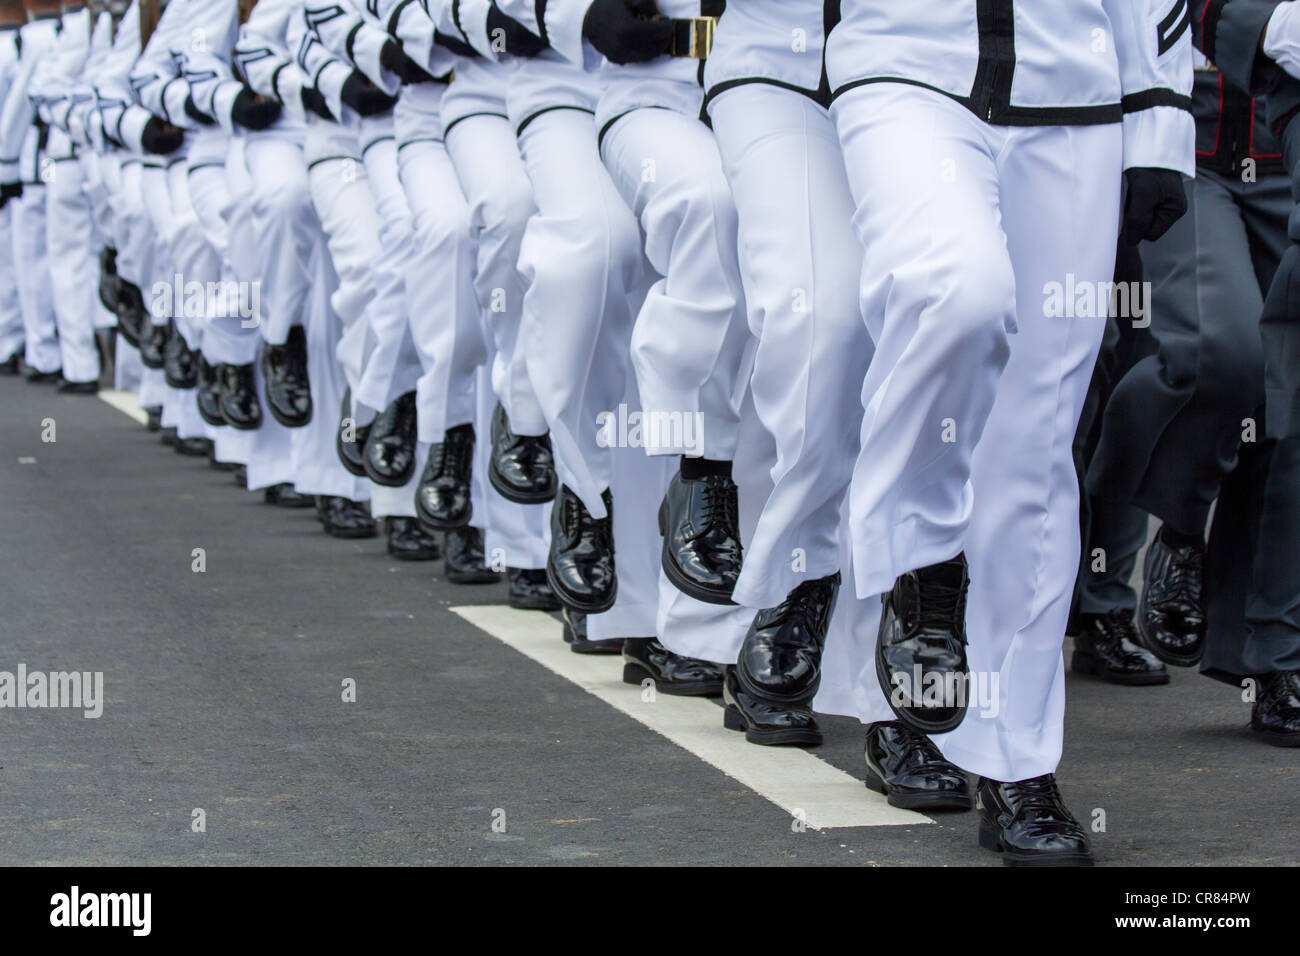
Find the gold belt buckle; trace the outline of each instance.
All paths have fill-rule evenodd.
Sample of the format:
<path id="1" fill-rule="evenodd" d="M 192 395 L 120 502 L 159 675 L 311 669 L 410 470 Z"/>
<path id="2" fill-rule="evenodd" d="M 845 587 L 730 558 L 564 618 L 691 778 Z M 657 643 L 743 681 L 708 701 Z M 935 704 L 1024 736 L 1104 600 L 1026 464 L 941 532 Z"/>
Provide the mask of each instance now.
<path id="1" fill-rule="evenodd" d="M 688 49 L 684 50 L 679 47 L 675 30 L 670 51 L 670 56 L 691 58 L 703 60 L 710 55 L 717 18 L 708 16 L 677 18 L 675 23 L 689 23 L 689 42 Z"/>

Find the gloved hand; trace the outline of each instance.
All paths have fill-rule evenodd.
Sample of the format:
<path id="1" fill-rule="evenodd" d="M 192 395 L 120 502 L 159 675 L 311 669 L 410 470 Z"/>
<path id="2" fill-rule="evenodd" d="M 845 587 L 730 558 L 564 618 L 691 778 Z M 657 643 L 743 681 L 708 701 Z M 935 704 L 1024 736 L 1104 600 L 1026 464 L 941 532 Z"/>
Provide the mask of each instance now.
<path id="1" fill-rule="evenodd" d="M 142 145 L 145 151 L 156 154 L 165 154 L 173 152 L 182 145 L 184 138 L 183 130 L 157 117 L 151 117 L 142 131 Z"/>
<path id="2" fill-rule="evenodd" d="M 547 44 L 520 23 L 504 14 L 494 4 L 489 7 L 486 23 L 488 37 L 495 50 L 503 46 L 505 52 L 513 56 L 532 57 L 547 48 Z"/>
<path id="3" fill-rule="evenodd" d="M 1128 245 L 1137 245 L 1140 241 L 1159 239 L 1187 210 L 1187 202 L 1181 175 L 1177 170 L 1148 167 L 1137 167 L 1125 170 L 1126 195 L 1122 223 L 1122 235 Z"/>
<path id="4" fill-rule="evenodd" d="M 300 97 L 304 110 L 314 113 L 324 119 L 332 121 L 336 119 L 331 113 L 323 96 L 316 88 L 305 86 L 301 88 Z"/>
<path id="5" fill-rule="evenodd" d="M 282 106 L 279 102 L 259 96 L 250 89 L 244 88 L 237 95 L 231 107 L 231 118 L 237 124 L 249 130 L 265 130 L 281 116 Z"/>
<path id="6" fill-rule="evenodd" d="M 341 92 L 342 101 L 362 116 L 376 115 L 387 111 L 395 105 L 396 98 L 388 95 L 373 84 L 360 71 L 354 70 L 345 82 Z"/>
<path id="7" fill-rule="evenodd" d="M 583 33 L 596 49 L 615 64 L 645 62 L 667 53 L 672 36 L 672 27 L 670 21 L 660 16 L 655 0 L 594 0 L 584 19 Z"/>
<path id="8" fill-rule="evenodd" d="M 212 117 L 200 110 L 190 94 L 187 98 L 184 105 L 186 115 L 199 124 L 203 126 L 209 126 L 214 125 L 215 121 Z"/>
<path id="9" fill-rule="evenodd" d="M 382 67 L 398 76 L 403 83 L 420 83 L 429 81 L 434 78 L 413 59 L 407 55 L 400 44 L 393 40 L 388 40 L 381 49 L 380 62 Z"/>
<path id="10" fill-rule="evenodd" d="M 19 198 L 22 194 L 23 190 L 23 186 L 21 182 L 13 182 L 9 183 L 0 184 L 0 210 L 4 207 L 10 199 Z"/>

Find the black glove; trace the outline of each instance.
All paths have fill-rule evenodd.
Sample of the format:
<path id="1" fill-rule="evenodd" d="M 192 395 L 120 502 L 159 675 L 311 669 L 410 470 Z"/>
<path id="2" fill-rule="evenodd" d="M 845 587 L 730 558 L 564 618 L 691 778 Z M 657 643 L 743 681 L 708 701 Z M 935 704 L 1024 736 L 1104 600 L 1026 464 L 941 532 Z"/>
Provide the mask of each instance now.
<path id="1" fill-rule="evenodd" d="M 151 117 L 145 126 L 142 133 L 142 145 L 145 151 L 156 154 L 165 154 L 173 152 L 182 145 L 184 138 L 183 130 L 157 117 Z"/>
<path id="2" fill-rule="evenodd" d="M 382 67 L 398 76 L 403 83 L 421 83 L 430 81 L 434 78 L 414 60 L 405 53 L 401 45 L 393 40 L 388 40 L 381 49 L 380 62 Z"/>
<path id="3" fill-rule="evenodd" d="M 23 189 L 23 184 L 19 182 L 8 183 L 0 184 L 0 210 L 4 207 L 10 199 L 18 198 L 22 195 Z"/>
<path id="4" fill-rule="evenodd" d="M 345 82 L 341 92 L 342 101 L 360 115 L 365 116 L 381 114 L 391 109 L 396 104 L 396 98 L 388 95 L 373 84 L 360 71 L 354 70 Z"/>
<path id="5" fill-rule="evenodd" d="M 231 118 L 237 124 L 249 130 L 265 130 L 281 116 L 282 106 L 279 102 L 261 97 L 244 87 L 237 95 L 231 107 Z"/>
<path id="6" fill-rule="evenodd" d="M 314 113 L 324 119 L 332 121 L 336 119 L 331 113 L 323 96 L 316 88 L 303 86 L 300 95 L 302 104 L 305 110 Z"/>
<path id="7" fill-rule="evenodd" d="M 1126 194 L 1121 233 L 1128 245 L 1137 245 L 1141 240 L 1158 240 L 1187 210 L 1187 202 L 1181 174 L 1175 170 L 1147 167 L 1125 169 Z"/>
<path id="8" fill-rule="evenodd" d="M 187 98 L 184 105 L 185 113 L 194 121 L 203 126 L 209 126 L 214 125 L 215 121 L 212 117 L 203 112 L 199 109 L 190 94 Z"/>
<path id="9" fill-rule="evenodd" d="M 660 16 L 655 0 L 595 0 L 584 18 L 583 33 L 596 49 L 612 62 L 618 64 L 645 62 L 667 53 L 673 33 L 671 22 Z"/>
<path id="10" fill-rule="evenodd" d="M 547 48 L 547 44 L 520 23 L 504 14 L 493 4 L 489 9 L 486 22 L 487 32 L 494 49 L 498 48 L 498 37 L 504 45 L 504 52 L 518 57 L 532 57 Z"/>

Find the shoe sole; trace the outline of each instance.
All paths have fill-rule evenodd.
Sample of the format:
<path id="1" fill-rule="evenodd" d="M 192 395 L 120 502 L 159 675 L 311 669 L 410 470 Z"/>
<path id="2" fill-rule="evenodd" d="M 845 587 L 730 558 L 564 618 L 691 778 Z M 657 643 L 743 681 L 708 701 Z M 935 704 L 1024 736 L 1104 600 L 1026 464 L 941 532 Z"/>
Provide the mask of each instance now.
<path id="1" fill-rule="evenodd" d="M 722 679 L 716 681 L 680 683 L 660 681 L 640 664 L 626 661 L 621 680 L 627 684 L 639 686 L 647 679 L 653 680 L 656 691 L 672 696 L 713 697 L 722 695 Z"/>
<path id="2" fill-rule="evenodd" d="M 453 523 L 447 522 L 441 519 L 436 519 L 419 503 L 418 498 L 415 506 L 418 520 L 428 529 L 440 531 L 454 531 L 468 527 L 473 515 L 472 505 L 468 508 L 463 520 Z"/>
<path id="3" fill-rule="evenodd" d="M 777 730 L 764 730 L 751 727 L 737 708 L 728 705 L 724 708 L 723 725 L 726 729 L 744 732 L 747 742 L 764 746 L 798 746 L 807 747 L 818 746 L 823 743 L 824 736 L 820 731 L 787 729 Z"/>
<path id="4" fill-rule="evenodd" d="M 1202 640 L 1200 648 L 1193 656 L 1180 656 L 1171 654 L 1163 648 L 1148 634 L 1145 623 L 1145 614 L 1139 613 L 1137 617 L 1137 628 L 1141 641 L 1142 646 L 1168 666 L 1185 667 L 1193 667 L 1200 663 L 1204 653 L 1204 640 Z"/>
<path id="5" fill-rule="evenodd" d="M 213 427 L 219 427 L 230 424 L 224 416 L 219 414 L 211 414 L 205 411 L 201 403 L 196 402 L 196 407 L 202 420 L 207 424 Z"/>
<path id="6" fill-rule="evenodd" d="M 546 569 L 548 584 L 560 602 L 571 610 L 589 614 L 603 613 L 611 608 L 616 601 L 618 588 L 616 577 L 607 599 L 596 604 L 585 604 L 581 601 L 576 599 L 560 585 L 559 585 L 548 561 Z"/>
<path id="7" fill-rule="evenodd" d="M 703 586 L 689 578 L 676 564 L 670 555 L 667 547 L 665 499 L 660 506 L 658 514 L 658 523 L 659 531 L 664 543 L 661 552 L 661 566 L 666 576 L 676 589 L 690 597 L 705 603 L 721 606 L 736 606 L 736 602 L 732 599 L 732 590 L 724 593 Z"/>
<path id="8" fill-rule="evenodd" d="M 1256 730 L 1252 727 L 1252 732 L 1262 741 L 1273 746 L 1289 748 L 1300 747 L 1300 732 L 1284 732 Z"/>
<path id="9" fill-rule="evenodd" d="M 1071 670 L 1075 673 L 1086 676 L 1091 676 L 1110 683 L 1127 686 L 1150 686 L 1168 684 L 1171 676 L 1167 673 L 1126 674 L 1110 671 L 1104 662 L 1095 656 L 1081 651 L 1073 651 L 1071 658 Z"/>
<path id="10" fill-rule="evenodd" d="M 573 653 L 592 655 L 608 655 L 621 654 L 623 642 L 621 639 L 609 639 L 605 640 L 577 640 L 569 641 L 570 649 Z"/>
<path id="11" fill-rule="evenodd" d="M 886 796 L 888 804 L 901 809 L 914 810 L 945 810 L 966 811 L 975 807 L 973 794 L 962 795 L 951 793 L 903 793 L 895 791 L 873 770 L 868 766 L 866 773 L 865 785 L 869 790 Z"/>
<path id="12" fill-rule="evenodd" d="M 396 560 L 417 562 L 437 560 L 442 555 L 436 550 L 428 550 L 412 552 L 408 551 L 404 552 L 399 552 L 391 548 L 387 548 L 387 553 Z"/>
<path id="13" fill-rule="evenodd" d="M 327 525 L 325 528 L 326 533 L 332 537 L 343 540 L 372 538 L 377 536 L 378 532 L 377 528 L 365 529 L 338 529 Z"/>
<path id="14" fill-rule="evenodd" d="M 1094 866 L 1094 858 L 1087 851 L 1080 852 L 1042 854 L 1029 854 L 1007 849 L 1002 845 L 998 833 L 982 820 L 980 825 L 978 838 L 980 846 L 1001 855 L 1004 865 L 1018 867 Z"/>
<path id="15" fill-rule="evenodd" d="M 377 484 L 386 487 L 402 487 L 409 483 L 415 472 L 413 464 L 404 474 L 396 477 L 384 477 L 372 469 L 367 464 L 363 464 L 363 476 Z"/>
<path id="16" fill-rule="evenodd" d="M 557 600 L 551 599 L 547 600 L 529 599 L 510 599 L 508 602 L 509 606 L 515 609 L 526 610 L 536 610 L 548 612 L 558 611 L 562 609 L 561 603 Z"/>
<path id="17" fill-rule="evenodd" d="M 553 481 L 549 490 L 542 492 L 520 492 L 504 480 L 500 475 L 495 463 L 490 461 L 488 469 L 489 482 L 494 490 L 505 499 L 514 503 L 527 505 L 532 504 L 543 504 L 554 500 L 558 491 L 558 481 Z"/>
<path id="18" fill-rule="evenodd" d="M 937 734 L 950 732 L 960 726 L 966 716 L 968 708 L 964 706 L 954 718 L 940 722 L 928 722 L 915 716 L 915 708 L 896 708 L 893 703 L 893 685 L 889 678 L 877 646 L 877 652 L 875 656 L 876 672 L 879 686 L 891 710 L 899 719 L 913 729 L 927 735 Z"/>
<path id="19" fill-rule="evenodd" d="M 188 390 L 196 388 L 198 384 L 197 378 L 186 383 L 180 383 L 182 380 L 177 380 L 165 375 L 164 380 L 167 385 L 175 389 L 182 390 Z"/>

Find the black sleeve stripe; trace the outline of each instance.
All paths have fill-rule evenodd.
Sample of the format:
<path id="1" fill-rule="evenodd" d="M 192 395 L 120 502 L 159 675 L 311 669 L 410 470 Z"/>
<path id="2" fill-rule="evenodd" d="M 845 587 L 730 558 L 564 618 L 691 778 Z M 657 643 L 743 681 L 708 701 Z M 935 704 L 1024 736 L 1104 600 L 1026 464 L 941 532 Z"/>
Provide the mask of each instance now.
<path id="1" fill-rule="evenodd" d="M 1154 88 L 1138 93 L 1134 93 L 1122 97 L 1121 105 L 1124 115 L 1156 107 L 1164 106 L 1178 108 L 1190 112 L 1192 107 L 1192 98 L 1178 93 L 1168 88 Z"/>
<path id="2" fill-rule="evenodd" d="M 1157 41 L 1157 55 L 1163 55 L 1174 46 L 1191 25 L 1191 11 L 1186 0 L 1179 0 L 1158 26 Z"/>

